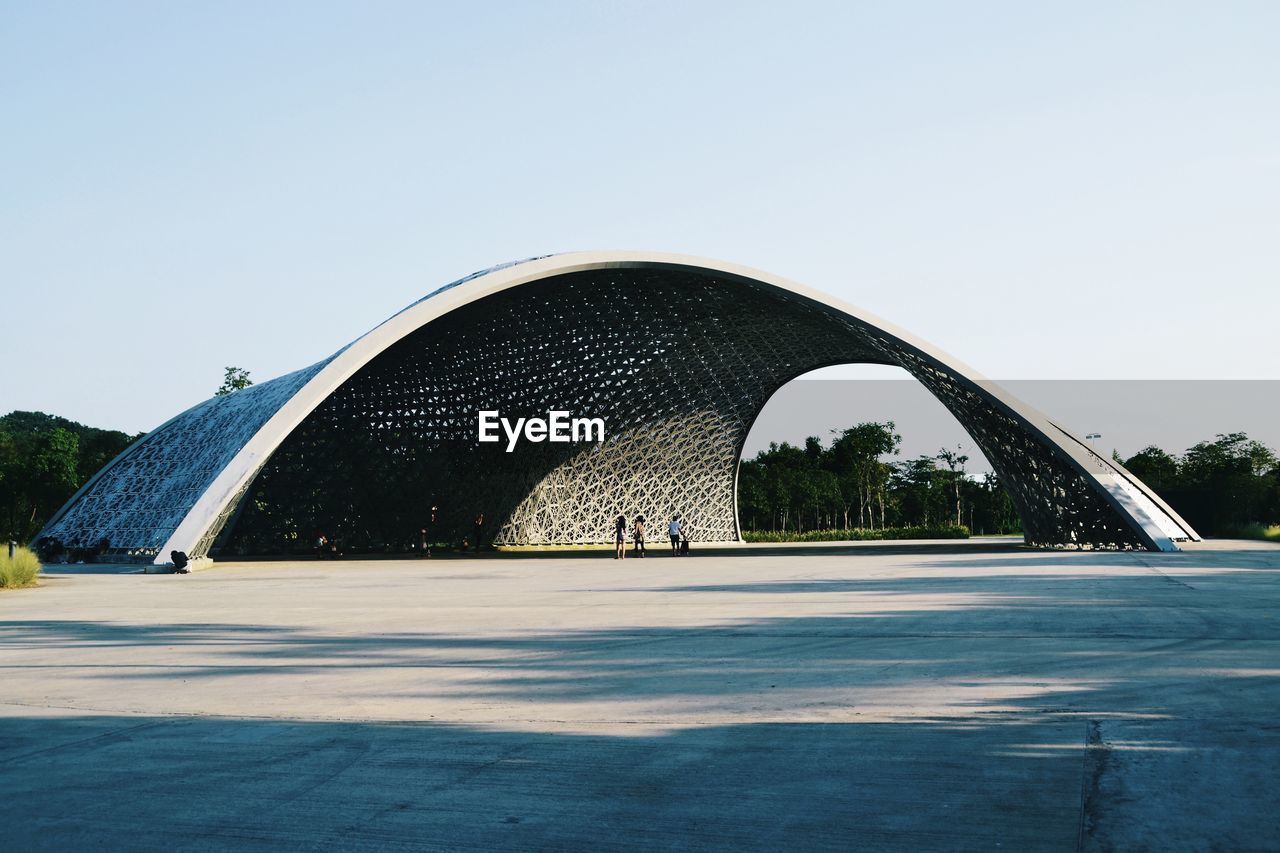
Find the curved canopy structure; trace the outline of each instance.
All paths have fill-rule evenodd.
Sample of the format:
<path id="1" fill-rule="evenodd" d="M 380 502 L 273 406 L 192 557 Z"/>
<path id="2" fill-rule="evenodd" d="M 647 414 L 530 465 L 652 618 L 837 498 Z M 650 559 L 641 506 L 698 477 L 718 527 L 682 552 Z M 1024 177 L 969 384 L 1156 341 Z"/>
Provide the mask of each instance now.
<path id="1" fill-rule="evenodd" d="M 308 542 L 319 528 L 338 538 L 393 549 L 415 541 L 436 504 L 441 526 L 468 530 L 475 514 L 485 513 L 487 533 L 499 544 L 574 544 L 612 541 L 612 519 L 620 513 L 660 518 L 679 511 L 696 541 L 739 541 L 735 483 L 740 453 L 754 418 L 777 387 L 817 367 L 847 363 L 897 364 L 917 379 L 953 413 L 989 459 L 1019 513 L 1029 545 L 1176 550 L 1175 542 L 1199 537 L 1168 505 L 1124 468 L 1093 453 L 1084 442 L 953 358 L 860 309 L 781 278 L 734 265 L 684 256 L 625 252 L 591 252 L 542 257 L 488 269 L 447 285 L 403 310 L 334 355 L 310 367 L 192 407 L 133 444 L 72 497 L 40 534 L 76 548 L 105 544 L 108 554 L 163 561 L 172 549 L 193 555 L 288 552 Z M 563 411 L 606 420 L 606 441 L 592 444 L 521 443 L 509 454 L 504 443 L 477 443 L 477 412 L 496 409 L 511 419 Z"/>

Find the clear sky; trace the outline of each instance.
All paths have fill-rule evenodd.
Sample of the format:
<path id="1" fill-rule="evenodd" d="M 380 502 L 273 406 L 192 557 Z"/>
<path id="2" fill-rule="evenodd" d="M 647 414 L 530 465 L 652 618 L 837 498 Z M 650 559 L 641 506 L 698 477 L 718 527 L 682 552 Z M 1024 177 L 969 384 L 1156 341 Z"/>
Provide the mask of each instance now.
<path id="1" fill-rule="evenodd" d="M 318 360 L 441 283 L 504 260 L 564 250 L 620 248 L 686 252 L 752 265 L 837 295 L 901 325 L 996 378 L 1280 378 L 1280 3 L 851 3 L 586 3 L 60 2 L 5 2 L 0 14 L 0 410 L 39 409 L 105 428 L 148 429 L 213 392 L 230 363 L 265 379 Z"/>

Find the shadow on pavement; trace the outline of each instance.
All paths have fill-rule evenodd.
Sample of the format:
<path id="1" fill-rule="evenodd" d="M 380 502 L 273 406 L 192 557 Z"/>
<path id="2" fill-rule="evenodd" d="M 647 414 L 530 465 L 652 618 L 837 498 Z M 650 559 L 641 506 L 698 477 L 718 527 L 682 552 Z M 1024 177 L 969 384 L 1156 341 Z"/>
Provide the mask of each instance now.
<path id="1" fill-rule="evenodd" d="M 0 817 L 6 848 L 48 848 L 655 849 L 1139 849 L 1266 848 L 1280 835 L 1274 792 L 1280 776 L 1279 620 L 1273 619 L 1276 566 L 1231 561 L 1213 552 L 1170 556 L 1087 554 L 1049 563 L 1014 552 L 988 560 L 932 561 L 914 576 L 826 578 L 620 590 L 668 607 L 673 596 L 822 596 L 819 612 L 718 624 L 527 630 L 465 635 L 432 630 L 344 634 L 274 625 L 9 619 L 0 623 L 7 672 L 23 668 L 22 648 L 64 649 L 77 678 L 109 680 L 125 698 L 137 684 L 162 682 L 168 691 L 253 689 L 252 676 L 298 674 L 297 691 L 323 691 L 327 679 L 367 679 L 391 669 L 400 701 L 455 701 L 500 709 L 501 724 L 359 722 L 99 714 L 10 702 L 0 707 Z M 609 733 L 583 733 L 538 711 L 548 707 L 622 708 L 641 700 L 656 712 L 611 718 Z M 160 663 L 85 664 L 79 650 L 107 645 L 172 650 Z M 1228 609 L 1197 587 L 1224 582 L 1224 572 L 1246 597 Z M 1028 570 L 998 575 L 983 568 L 1025 565 Z"/>

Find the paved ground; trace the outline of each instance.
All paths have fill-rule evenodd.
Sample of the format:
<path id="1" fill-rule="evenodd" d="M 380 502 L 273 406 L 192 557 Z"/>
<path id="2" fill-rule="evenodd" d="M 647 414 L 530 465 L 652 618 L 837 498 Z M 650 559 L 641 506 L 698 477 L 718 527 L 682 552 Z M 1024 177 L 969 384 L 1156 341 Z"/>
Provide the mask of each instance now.
<path id="1" fill-rule="evenodd" d="M 1280 847 L 1280 546 L 1217 542 L 1181 554 L 1047 553 L 980 542 L 948 545 L 757 547 L 671 559 L 547 558 L 224 565 L 183 577 L 55 572 L 41 589 L 0 593 L 0 848 L 11 849 L 583 849 L 1255 849 Z"/>

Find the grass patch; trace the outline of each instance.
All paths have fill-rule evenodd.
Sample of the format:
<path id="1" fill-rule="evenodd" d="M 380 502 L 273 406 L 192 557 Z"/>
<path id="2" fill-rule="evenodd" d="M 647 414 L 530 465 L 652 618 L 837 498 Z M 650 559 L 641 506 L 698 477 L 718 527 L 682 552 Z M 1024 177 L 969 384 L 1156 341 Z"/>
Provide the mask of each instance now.
<path id="1" fill-rule="evenodd" d="M 938 526 L 915 526 L 874 529 L 866 528 L 815 530 L 798 533 L 794 531 L 743 531 L 743 537 L 746 542 L 762 542 L 766 543 L 797 542 L 858 541 L 945 539 L 969 538 L 970 530 L 962 525 L 942 525 Z"/>
<path id="2" fill-rule="evenodd" d="M 42 566 L 35 554 L 27 548 L 23 547 L 16 550 L 14 555 L 11 559 L 7 553 L 7 549 L 0 551 L 0 588 L 16 588 L 34 585 L 41 571 Z"/>

